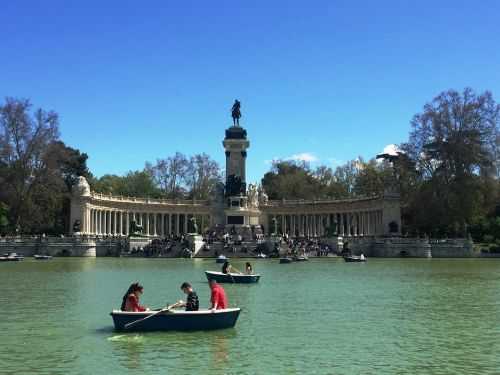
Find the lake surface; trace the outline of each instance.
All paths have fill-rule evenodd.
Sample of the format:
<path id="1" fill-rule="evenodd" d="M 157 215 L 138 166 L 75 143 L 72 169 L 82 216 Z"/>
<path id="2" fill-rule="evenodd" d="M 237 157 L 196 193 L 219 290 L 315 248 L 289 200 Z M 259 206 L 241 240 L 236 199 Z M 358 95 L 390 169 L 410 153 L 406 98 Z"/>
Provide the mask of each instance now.
<path id="1" fill-rule="evenodd" d="M 123 293 L 131 282 L 138 280 L 146 287 L 141 302 L 155 309 L 184 297 L 178 286 L 184 281 L 192 282 L 200 297 L 201 306 L 208 307 L 209 291 L 203 270 L 220 268 L 213 260 L 141 259 L 99 258 L 95 259 L 69 258 L 61 259 L 0 263 L 0 284 L 3 288 L 0 294 L 0 374 L 275 374 L 500 374 L 500 260 L 466 259 L 371 259 L 366 263 L 345 263 L 340 259 L 323 259 L 307 262 L 281 265 L 275 260 L 257 260 L 253 262 L 255 270 L 262 274 L 261 283 L 253 285 L 225 285 L 230 304 L 244 308 L 235 329 L 194 333 L 118 333 L 113 331 L 110 310 L 119 307 Z M 235 261 L 237 267 L 243 270 L 243 261 Z"/>

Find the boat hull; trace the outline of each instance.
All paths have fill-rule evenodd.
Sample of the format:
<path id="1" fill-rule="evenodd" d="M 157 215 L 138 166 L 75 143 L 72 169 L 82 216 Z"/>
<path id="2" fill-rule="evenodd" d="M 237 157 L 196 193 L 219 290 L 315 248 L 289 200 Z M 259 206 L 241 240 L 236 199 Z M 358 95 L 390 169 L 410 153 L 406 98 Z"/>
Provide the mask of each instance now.
<path id="1" fill-rule="evenodd" d="M 366 262 L 366 258 L 364 259 L 359 258 L 361 257 L 350 256 L 352 257 L 344 257 L 345 262 Z"/>
<path id="2" fill-rule="evenodd" d="M 293 261 L 293 259 L 289 258 L 280 258 L 279 262 L 281 263 L 279 264 L 285 264 L 292 263 Z"/>
<path id="3" fill-rule="evenodd" d="M 256 283 L 260 280 L 260 275 L 254 275 L 236 274 L 232 273 L 226 274 L 219 272 L 205 271 L 206 276 L 209 281 L 214 280 L 219 283 Z"/>
<path id="4" fill-rule="evenodd" d="M 48 260 L 52 259 L 52 256 L 44 255 L 33 255 L 34 259 L 39 260 Z"/>
<path id="5" fill-rule="evenodd" d="M 125 325 L 146 317 L 154 313 L 156 311 L 142 312 L 130 312 L 114 311 L 110 313 L 114 323 L 115 330 L 120 331 L 198 331 L 222 329 L 231 328 L 235 326 L 241 310 L 240 308 L 230 308 L 222 310 L 178 311 L 168 311 L 160 313 L 150 318 L 125 328 Z"/>

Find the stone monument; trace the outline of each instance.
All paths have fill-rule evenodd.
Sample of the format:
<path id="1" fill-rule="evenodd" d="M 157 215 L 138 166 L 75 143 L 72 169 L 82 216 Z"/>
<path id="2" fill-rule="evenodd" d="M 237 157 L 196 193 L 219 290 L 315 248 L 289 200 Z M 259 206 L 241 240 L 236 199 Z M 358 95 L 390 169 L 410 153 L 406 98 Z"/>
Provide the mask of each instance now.
<path id="1" fill-rule="evenodd" d="M 233 228 L 240 234 L 247 236 L 251 236 L 251 226 L 259 224 L 259 219 L 258 202 L 256 189 L 252 185 L 247 195 L 246 172 L 246 166 L 247 150 L 251 144 L 247 138 L 247 131 L 240 125 L 239 120 L 241 117 L 241 103 L 236 99 L 232 108 L 232 113 L 233 125 L 226 129 L 223 144 L 225 151 L 226 158 L 225 209 L 225 224 L 226 228 Z"/>
<path id="2" fill-rule="evenodd" d="M 196 218 L 194 216 L 189 219 L 190 226 L 189 224 L 189 233 L 187 233 L 186 238 L 190 245 L 190 249 L 192 256 L 194 256 L 198 253 L 200 249 L 202 249 L 204 244 L 202 235 L 198 234 L 198 226 L 196 222 Z"/>

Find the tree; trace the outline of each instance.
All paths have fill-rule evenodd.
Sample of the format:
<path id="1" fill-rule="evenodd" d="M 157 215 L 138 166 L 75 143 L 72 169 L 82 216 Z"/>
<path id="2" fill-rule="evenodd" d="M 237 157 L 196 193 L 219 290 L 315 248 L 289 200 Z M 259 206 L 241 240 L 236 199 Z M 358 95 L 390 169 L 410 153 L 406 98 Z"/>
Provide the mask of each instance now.
<path id="1" fill-rule="evenodd" d="M 314 176 L 307 164 L 294 161 L 274 161 L 270 171 L 266 173 L 262 179 L 262 184 L 270 199 L 315 199 L 320 197 L 320 182 Z"/>
<path id="2" fill-rule="evenodd" d="M 8 206 L 5 204 L 1 202 L 0 203 L 0 234 L 4 234 L 7 228 L 8 224 Z"/>
<path id="3" fill-rule="evenodd" d="M 491 184 L 498 175 L 498 148 L 500 117 L 500 106 L 496 104 L 490 91 L 477 96 L 471 89 L 467 88 L 461 94 L 453 90 L 441 93 L 432 102 L 425 105 L 422 113 L 415 115 L 411 123 L 410 141 L 402 146 L 411 162 L 414 163 L 417 175 L 411 173 L 406 176 L 413 180 L 414 192 L 408 191 L 407 200 L 407 211 L 413 219 L 413 224 L 417 230 L 434 231 L 439 235 L 464 234 L 474 217 L 485 215 L 489 208 L 485 203 L 492 201 L 495 190 L 481 188 Z"/>
<path id="4" fill-rule="evenodd" d="M 212 160 L 207 154 L 203 153 L 201 154 L 197 154 L 191 157 L 187 166 L 186 173 L 186 182 L 190 192 L 189 194 L 191 198 L 198 199 L 208 199 L 210 194 L 216 183 L 221 182 L 221 171 L 217 161 Z"/>
<path id="5" fill-rule="evenodd" d="M 31 115 L 29 112 L 32 106 L 28 99 L 22 99 L 6 98 L 4 105 L 0 106 L 0 157 L 1 171 L 0 182 L 3 187 L 0 198 L 9 204 L 9 211 L 10 223 L 17 228 L 30 227 L 30 210 L 36 205 L 34 199 L 40 190 L 42 181 L 46 179 L 47 166 L 45 157 L 48 147 L 57 140 L 59 135 L 58 126 L 58 117 L 55 112 L 38 109 Z"/>
<path id="6" fill-rule="evenodd" d="M 189 161 L 185 155 L 177 151 L 174 156 L 163 159 L 157 159 L 156 163 L 154 166 L 150 164 L 148 166 L 151 174 L 152 174 L 157 185 L 161 190 L 164 196 L 168 198 L 183 198 L 186 192 L 186 180 Z"/>
<path id="7" fill-rule="evenodd" d="M 152 175 L 149 169 L 147 167 L 142 171 L 129 171 L 125 176 L 109 175 L 104 175 L 100 178 L 91 180 L 91 185 L 93 190 L 99 193 L 125 196 L 158 198 L 162 197 L 162 194 L 159 188 L 158 188 Z"/>

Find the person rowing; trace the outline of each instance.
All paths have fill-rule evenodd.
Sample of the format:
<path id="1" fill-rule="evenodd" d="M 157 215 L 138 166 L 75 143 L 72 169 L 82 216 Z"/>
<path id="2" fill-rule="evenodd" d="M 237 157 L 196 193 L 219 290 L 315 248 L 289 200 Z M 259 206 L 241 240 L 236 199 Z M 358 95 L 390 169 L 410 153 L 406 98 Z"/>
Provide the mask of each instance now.
<path id="1" fill-rule="evenodd" d="M 181 300 L 174 304 L 168 307 L 169 309 L 181 307 L 185 307 L 185 311 L 199 311 L 199 301 L 198 297 L 196 293 L 193 289 L 191 284 L 185 281 L 180 287 L 183 292 L 187 295 L 187 300 L 183 301 Z"/>
<path id="2" fill-rule="evenodd" d="M 143 286 L 136 282 L 132 283 L 123 297 L 121 307 L 121 311 L 134 312 L 140 312 L 149 310 L 150 309 L 139 304 L 139 299 L 143 292 Z"/>

